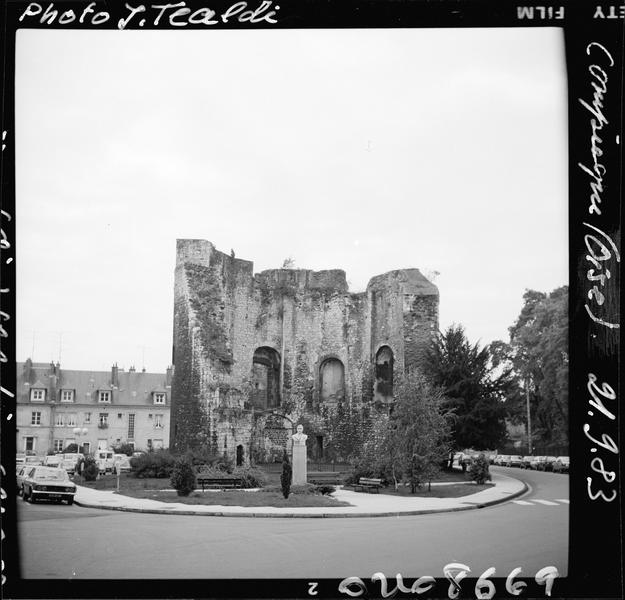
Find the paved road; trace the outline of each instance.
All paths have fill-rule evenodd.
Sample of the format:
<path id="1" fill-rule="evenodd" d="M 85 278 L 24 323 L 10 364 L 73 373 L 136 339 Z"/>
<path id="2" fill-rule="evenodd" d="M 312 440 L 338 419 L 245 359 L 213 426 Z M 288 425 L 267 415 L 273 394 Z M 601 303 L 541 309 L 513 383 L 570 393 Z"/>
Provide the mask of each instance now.
<path id="1" fill-rule="evenodd" d="M 568 475 L 500 468 L 500 472 L 513 474 L 529 483 L 533 490 L 521 498 L 493 507 L 463 512 L 401 517 L 327 519 L 214 517 L 139 514 L 105 511 L 74 506 L 19 503 L 19 531 L 23 562 L 23 576 L 27 578 L 168 578 L 342 578 L 353 575 L 368 579 L 375 571 L 383 571 L 389 578 L 400 572 L 405 577 L 428 575 L 441 578 L 443 565 L 457 561 L 467 564 L 475 577 L 491 566 L 497 569 L 497 577 L 505 577 L 515 566 L 523 569 L 522 576 L 533 576 L 542 566 L 555 565 L 562 576 L 566 575 L 568 546 Z"/>

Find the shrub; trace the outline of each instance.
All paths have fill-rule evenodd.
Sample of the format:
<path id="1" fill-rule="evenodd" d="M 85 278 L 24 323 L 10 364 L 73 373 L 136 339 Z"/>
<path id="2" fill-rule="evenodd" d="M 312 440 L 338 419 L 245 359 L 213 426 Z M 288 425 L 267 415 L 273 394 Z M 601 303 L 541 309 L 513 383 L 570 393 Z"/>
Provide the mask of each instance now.
<path id="1" fill-rule="evenodd" d="M 195 472 L 192 463 L 188 457 L 182 457 L 175 461 L 170 481 L 173 488 L 176 489 L 178 496 L 188 496 L 195 488 Z"/>
<path id="2" fill-rule="evenodd" d="M 282 493 L 285 499 L 287 499 L 290 493 L 292 478 L 292 468 L 290 463 L 288 457 L 286 449 L 283 454 L 282 471 L 280 479 L 281 483 L 281 487 Z"/>
<path id="3" fill-rule="evenodd" d="M 233 472 L 232 475 L 242 480 L 244 488 L 262 488 L 266 483 L 266 477 L 264 473 L 258 469 L 252 468 L 244 468 L 236 467 Z"/>
<path id="4" fill-rule="evenodd" d="M 80 467 L 82 463 L 82 475 L 85 481 L 94 481 L 98 478 L 99 470 L 98 465 L 94 457 L 90 456 L 87 456 L 82 459 L 78 463 L 77 467 L 80 473 Z"/>
<path id="5" fill-rule="evenodd" d="M 326 484 L 322 484 L 315 486 L 315 493 L 318 493 L 324 495 L 329 495 L 335 492 L 336 490 L 335 486 Z"/>
<path id="6" fill-rule="evenodd" d="M 125 454 L 130 457 L 132 457 L 134 452 L 134 450 L 133 446 L 127 443 L 123 443 L 118 446 L 113 446 L 113 452 L 117 454 Z"/>
<path id="7" fill-rule="evenodd" d="M 174 467 L 175 459 L 168 450 L 160 449 L 155 451 L 146 453 L 130 459 L 130 463 L 135 473 L 135 477 L 142 478 L 164 478 L 171 477 Z"/>
<path id="8" fill-rule="evenodd" d="M 469 474 L 470 478 L 480 485 L 491 480 L 491 476 L 489 472 L 489 461 L 482 453 L 478 457 L 473 460 L 469 468 Z"/>

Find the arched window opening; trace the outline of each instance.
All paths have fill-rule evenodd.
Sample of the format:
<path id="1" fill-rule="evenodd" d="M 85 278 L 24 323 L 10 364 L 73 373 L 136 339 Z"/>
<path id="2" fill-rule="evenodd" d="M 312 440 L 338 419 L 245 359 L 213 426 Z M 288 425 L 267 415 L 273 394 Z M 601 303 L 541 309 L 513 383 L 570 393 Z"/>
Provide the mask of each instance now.
<path id="1" fill-rule="evenodd" d="M 387 400 L 393 398 L 393 364 L 394 362 L 392 350 L 387 346 L 382 346 L 376 354 L 375 367 L 375 393 L 376 399 Z"/>
<path id="2" fill-rule="evenodd" d="M 320 365 L 320 398 L 321 402 L 336 403 L 343 400 L 345 396 L 345 387 L 344 368 L 343 364 L 340 360 L 333 358 L 328 358 Z"/>
<path id="3" fill-rule="evenodd" d="M 255 407 L 264 409 L 267 408 L 274 408 L 280 406 L 279 389 L 280 363 L 280 356 L 274 349 L 267 347 L 259 347 L 255 352 L 253 357 L 252 372 L 252 402 Z"/>

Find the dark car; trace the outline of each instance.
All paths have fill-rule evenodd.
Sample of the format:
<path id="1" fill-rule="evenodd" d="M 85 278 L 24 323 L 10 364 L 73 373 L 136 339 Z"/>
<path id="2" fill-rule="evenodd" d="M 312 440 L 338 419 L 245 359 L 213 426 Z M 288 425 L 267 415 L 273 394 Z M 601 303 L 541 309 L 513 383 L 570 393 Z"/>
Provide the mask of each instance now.
<path id="1" fill-rule="evenodd" d="M 59 502 L 67 501 L 68 505 L 73 504 L 74 498 L 76 491 L 76 486 L 71 482 L 67 473 L 64 469 L 40 466 L 37 466 L 30 469 L 26 474 L 22 482 L 22 500 L 33 502 L 40 499 L 47 499 Z"/>
<path id="2" fill-rule="evenodd" d="M 555 456 L 540 456 L 537 462 L 536 467 L 537 470 L 546 471 L 551 471 L 553 463 L 557 460 Z"/>

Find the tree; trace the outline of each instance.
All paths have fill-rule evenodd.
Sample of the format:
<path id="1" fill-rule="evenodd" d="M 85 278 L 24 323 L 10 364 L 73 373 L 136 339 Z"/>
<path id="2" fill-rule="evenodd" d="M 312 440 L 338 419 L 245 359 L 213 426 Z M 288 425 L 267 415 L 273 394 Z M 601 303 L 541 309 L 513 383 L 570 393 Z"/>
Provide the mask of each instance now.
<path id="1" fill-rule="evenodd" d="M 471 346 L 461 325 L 452 325 L 443 333 L 439 332 L 433 341 L 426 355 L 426 371 L 434 384 L 442 387 L 448 400 L 446 407 L 454 410 L 455 418 L 453 429 L 453 445 L 455 449 L 472 448 L 496 448 L 505 441 L 506 435 L 504 399 L 515 389 L 515 381 L 510 368 L 501 369 L 497 361 L 496 346 L 492 353 L 489 346 L 480 349 L 478 342 Z"/>
<path id="2" fill-rule="evenodd" d="M 400 377 L 394 391 L 394 401 L 389 418 L 383 447 L 386 451 L 387 462 L 386 469 L 397 487 L 399 480 L 409 481 L 413 494 L 423 482 L 432 480 L 449 453 L 450 445 L 450 412 L 444 408 L 445 398 L 441 389 L 431 385 L 420 373 L 412 372 Z"/>
<path id="3" fill-rule="evenodd" d="M 510 330 L 510 355 L 519 386 L 527 387 L 530 397 L 530 401 L 533 439 L 545 445 L 568 443 L 568 367 L 569 360 L 568 343 L 568 286 L 563 286 L 547 294 L 533 290 L 526 290 L 523 299 L 524 303 L 519 316 Z"/>
<path id="4" fill-rule="evenodd" d="M 113 451 L 118 454 L 125 454 L 130 457 L 133 456 L 134 452 L 134 446 L 130 444 L 126 443 L 123 443 L 117 446 L 113 446 Z"/>
<path id="5" fill-rule="evenodd" d="M 293 258 L 291 257 L 287 257 L 283 262 L 282 269 L 294 269 L 295 267 L 295 262 Z"/>
<path id="6" fill-rule="evenodd" d="M 290 492 L 291 483 L 292 479 L 292 468 L 290 463 L 288 457 L 286 450 L 284 450 L 283 457 L 282 467 L 282 471 L 280 479 L 282 492 L 285 499 L 288 499 Z"/>

